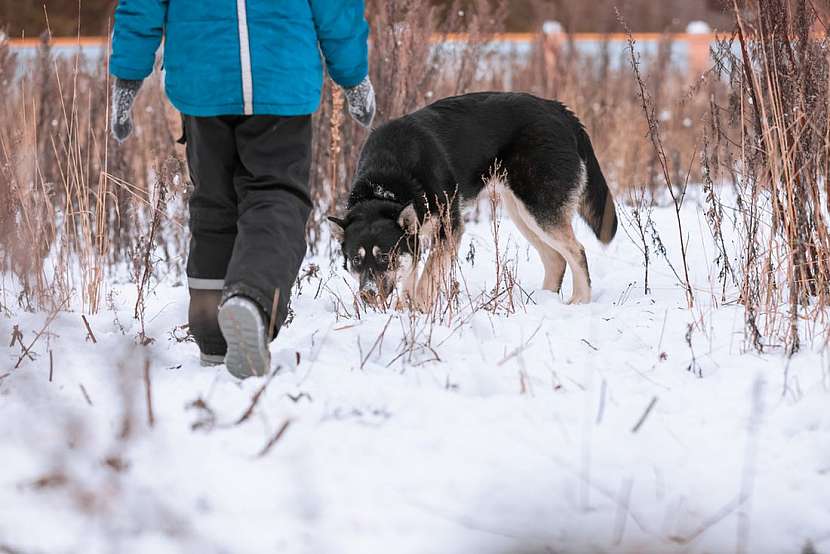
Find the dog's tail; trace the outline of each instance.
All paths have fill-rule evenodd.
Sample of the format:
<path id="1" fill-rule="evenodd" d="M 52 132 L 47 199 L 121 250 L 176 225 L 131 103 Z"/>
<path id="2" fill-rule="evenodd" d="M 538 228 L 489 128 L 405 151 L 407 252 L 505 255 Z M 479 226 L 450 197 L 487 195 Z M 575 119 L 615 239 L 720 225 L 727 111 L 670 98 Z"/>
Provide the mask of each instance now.
<path id="1" fill-rule="evenodd" d="M 614 201 L 594 152 L 589 136 L 580 122 L 576 120 L 576 133 L 578 145 L 578 152 L 584 163 L 587 174 L 586 183 L 578 208 L 578 212 L 591 228 L 599 240 L 605 244 L 609 244 L 616 234 L 618 224 Z"/>

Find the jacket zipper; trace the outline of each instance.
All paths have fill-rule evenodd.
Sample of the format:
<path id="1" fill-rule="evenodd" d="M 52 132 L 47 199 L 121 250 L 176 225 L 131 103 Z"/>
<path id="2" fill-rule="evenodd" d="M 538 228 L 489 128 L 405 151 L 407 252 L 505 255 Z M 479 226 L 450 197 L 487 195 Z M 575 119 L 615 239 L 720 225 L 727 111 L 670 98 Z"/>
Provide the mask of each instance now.
<path id="1" fill-rule="evenodd" d="M 244 115 L 253 115 L 253 88 L 249 36 L 246 4 L 246 0 L 237 0 L 237 7 L 238 25 L 240 48 L 240 56 L 242 79 L 243 103 Z"/>

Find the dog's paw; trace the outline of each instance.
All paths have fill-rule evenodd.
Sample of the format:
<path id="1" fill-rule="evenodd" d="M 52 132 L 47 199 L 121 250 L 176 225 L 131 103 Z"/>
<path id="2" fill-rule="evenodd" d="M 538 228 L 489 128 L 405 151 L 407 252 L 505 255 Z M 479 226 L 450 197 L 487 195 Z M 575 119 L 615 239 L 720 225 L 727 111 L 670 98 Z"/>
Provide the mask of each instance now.
<path id="1" fill-rule="evenodd" d="M 412 308 L 412 299 L 408 296 L 406 297 L 397 297 L 393 305 L 394 310 L 399 312 L 407 310 Z"/>
<path id="2" fill-rule="evenodd" d="M 422 298 L 416 295 L 415 296 L 407 295 L 404 297 L 398 297 L 394 303 L 394 309 L 397 311 L 402 311 L 409 310 L 415 312 L 428 313 L 430 310 L 430 305 Z"/>
<path id="3" fill-rule="evenodd" d="M 567 303 L 569 305 L 574 305 L 587 304 L 591 302 L 591 296 L 590 292 L 586 293 L 574 293 L 570 299 Z"/>
<path id="4" fill-rule="evenodd" d="M 410 310 L 426 314 L 430 312 L 432 308 L 432 303 L 428 299 L 422 298 L 417 298 L 410 302 Z"/>

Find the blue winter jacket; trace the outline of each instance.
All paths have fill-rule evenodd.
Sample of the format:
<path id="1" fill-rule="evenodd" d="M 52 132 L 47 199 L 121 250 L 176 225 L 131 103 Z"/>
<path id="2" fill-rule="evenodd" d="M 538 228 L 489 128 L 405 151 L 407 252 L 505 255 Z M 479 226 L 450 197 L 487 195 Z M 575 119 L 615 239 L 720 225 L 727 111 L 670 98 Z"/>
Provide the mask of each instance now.
<path id="1" fill-rule="evenodd" d="M 367 52 L 368 26 L 364 17 L 364 0 L 120 0 L 116 10 L 110 70 L 118 78 L 129 80 L 145 79 L 152 72 L 156 54 L 163 37 L 165 42 L 163 61 L 166 94 L 181 113 L 197 116 L 252 114 L 299 115 L 313 113 L 319 105 L 323 78 L 321 52 L 330 75 L 335 82 L 346 88 L 356 85 L 368 74 Z"/>

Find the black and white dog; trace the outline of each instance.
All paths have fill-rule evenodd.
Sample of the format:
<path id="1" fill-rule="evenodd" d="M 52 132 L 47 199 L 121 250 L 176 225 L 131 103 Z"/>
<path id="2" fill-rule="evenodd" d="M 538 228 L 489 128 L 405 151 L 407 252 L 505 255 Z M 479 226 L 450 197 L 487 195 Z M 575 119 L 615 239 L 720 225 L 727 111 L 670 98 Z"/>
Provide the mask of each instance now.
<path id="1" fill-rule="evenodd" d="M 505 207 L 521 233 L 537 249 L 545 268 L 544 289 L 559 292 L 567 262 L 574 276 L 571 303 L 588 303 L 592 297 L 585 250 L 575 237 L 571 223 L 574 212 L 580 213 L 602 243 L 609 243 L 616 234 L 617 222 L 614 203 L 587 134 L 577 117 L 561 103 L 520 93 L 481 92 L 443 99 L 415 112 L 382 125 L 371 133 L 362 151 L 344 218 L 330 217 L 334 234 L 341 242 L 346 267 L 358 278 L 363 297 L 389 296 L 396 285 L 398 272 L 404 268 L 411 272 L 406 294 L 420 306 L 434 290 L 434 273 L 450 261 L 445 253 L 454 249 L 433 248 L 416 286 L 415 270 L 419 248 L 418 236 L 435 223 L 437 213 L 447 222 L 437 234 L 439 242 L 459 241 L 462 230 L 461 204 L 477 197 L 496 166 L 505 174 L 500 191 Z"/>

